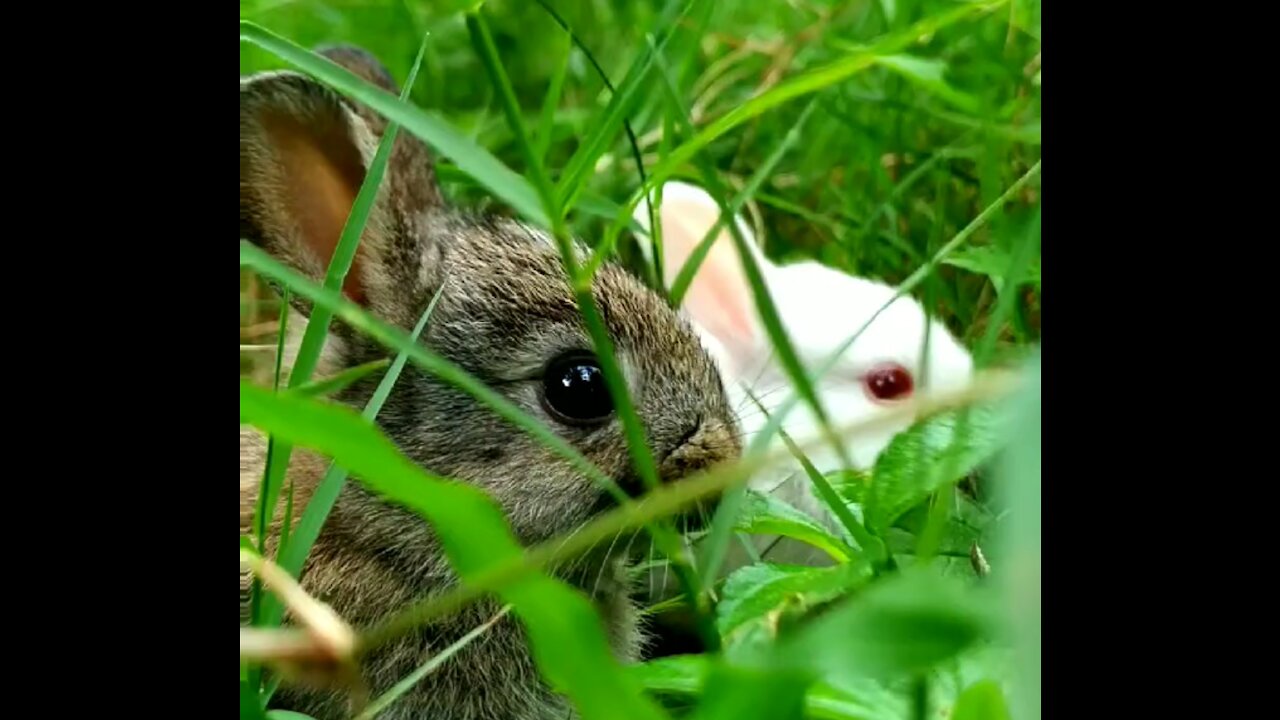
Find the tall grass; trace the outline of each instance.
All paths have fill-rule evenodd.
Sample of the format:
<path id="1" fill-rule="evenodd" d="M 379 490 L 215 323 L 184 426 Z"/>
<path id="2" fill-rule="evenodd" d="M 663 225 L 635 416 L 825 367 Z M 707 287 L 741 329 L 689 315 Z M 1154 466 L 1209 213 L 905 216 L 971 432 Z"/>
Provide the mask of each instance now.
<path id="1" fill-rule="evenodd" d="M 1038 2 L 924 0 L 777 3 L 631 2 L 436 4 L 377 2 L 347 12 L 312 3 L 241 2 L 241 73 L 291 66 L 380 111 L 399 129 L 424 139 L 438 155 L 447 190 L 460 204 L 494 203 L 546 229 L 556 240 L 627 435 L 634 465 L 650 492 L 636 503 L 552 431 L 417 341 L 430 310 L 412 334 L 389 326 L 338 295 L 390 147 L 384 138 L 323 285 L 305 279 L 242 243 L 241 269 L 277 281 L 314 304 L 299 359 L 280 392 L 241 379 L 241 419 L 270 433 L 271 447 L 257 524 L 261 553 L 293 444 L 319 450 L 335 463 L 276 560 L 296 577 L 347 473 L 428 518 L 467 584 L 362 632 L 350 658 L 489 592 L 500 596 L 527 626 L 543 674 L 588 718 L 741 717 L 892 718 L 952 716 L 972 718 L 1038 717 L 1038 610 L 1011 605 L 998 590 L 1034 558 L 1007 548 L 1038 548 L 1039 456 L 1039 93 Z M 591 277 L 607 257 L 631 265 L 642 278 L 661 279 L 628 242 L 632 209 L 666 178 L 689 177 L 714 191 L 726 218 L 747 209 L 774 259 L 812 257 L 852 273 L 884 279 L 915 295 L 930 280 L 930 312 L 968 339 L 980 366 L 1015 363 L 1028 369 L 1009 404 L 1002 381 L 980 382 L 970 391 L 913 406 L 930 414 L 894 440 L 864 477 L 847 469 L 825 475 L 804 457 L 814 446 L 785 438 L 789 453 L 765 457 L 763 448 L 786 414 L 802 402 L 825 419 L 817 378 L 799 364 L 735 223 L 728 222 L 767 329 L 795 387 L 748 452 L 752 463 L 799 461 L 848 534 L 839 538 L 775 501 L 745 492 L 746 464 L 717 469 L 672 487 L 657 488 L 655 465 L 590 290 Z M 613 490 L 621 506 L 563 541 L 521 549 L 497 507 L 483 493 L 448 483 L 406 460 L 375 426 L 378 405 L 406 363 L 456 385 Z M 623 667 L 614 660 L 586 598 L 543 571 L 551 562 L 620 530 L 644 525 L 674 564 L 706 652 Z M 396 355 L 365 415 L 326 402 L 323 396 L 379 366 L 317 381 L 310 377 L 330 317 L 368 334 Z M 754 563 L 716 580 L 730 532 L 783 534 L 827 551 L 837 563 L 828 569 Z M 406 83 L 401 99 L 382 93 L 303 48 L 336 39 L 370 48 Z M 712 527 L 708 554 L 687 558 L 669 518 L 700 496 L 731 489 Z M 241 717 L 262 717 L 273 686 L 242 662 Z M 282 606 L 255 587 L 255 624 L 268 629 L 280 622 Z M 256 304 L 274 302 L 242 284 L 242 329 L 263 327 Z M 387 706 L 449 654 L 431 661 L 365 712 Z M 848 438 L 869 428 L 826 427 L 822 441 L 840 452 Z M 677 303 L 700 259 L 697 254 L 671 289 Z M 662 263 L 661 238 L 634 233 L 635 242 L 651 242 L 654 263 Z M 570 244 L 575 236 L 594 246 L 594 255 L 581 259 Z M 971 492 L 973 475 L 1005 493 Z M 1037 671 L 1019 676 L 1011 668 L 1033 662 Z"/>

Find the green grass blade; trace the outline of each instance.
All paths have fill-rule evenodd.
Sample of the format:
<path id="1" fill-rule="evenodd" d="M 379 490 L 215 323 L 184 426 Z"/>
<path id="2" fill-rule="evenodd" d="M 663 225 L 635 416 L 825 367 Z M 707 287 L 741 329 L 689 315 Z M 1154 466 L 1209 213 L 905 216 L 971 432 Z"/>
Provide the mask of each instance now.
<path id="1" fill-rule="evenodd" d="M 592 130 L 570 159 L 562 172 L 558 186 L 559 197 L 564 208 L 572 206 L 599 158 L 606 150 L 611 139 L 640 98 L 644 80 L 652 67 L 656 54 L 661 52 L 675 33 L 673 31 L 666 34 L 658 45 L 657 53 L 650 51 L 642 53 L 635 59 Z M 705 3 L 709 0 L 693 0 L 684 6 L 680 13 L 668 25 L 672 28 L 676 28 L 698 3 Z"/>
<path id="2" fill-rule="evenodd" d="M 1010 612 L 1020 673 L 1019 717 L 1037 720 L 1041 717 L 1042 649 L 1041 606 L 1042 542 L 1042 359 L 1038 349 L 1028 366 L 1028 378 L 1023 391 L 1011 401 L 1015 430 L 997 473 L 999 484 L 1012 511 L 1009 524 L 1002 535 L 1006 567 L 1003 573 L 1006 604 Z"/>
<path id="3" fill-rule="evenodd" d="M 347 388 L 364 378 L 388 366 L 390 362 L 387 358 L 366 363 L 350 368 L 332 376 L 303 384 L 290 391 L 302 395 L 316 397 L 331 396 Z"/>
<path id="4" fill-rule="evenodd" d="M 288 574 L 299 579 L 304 563 L 347 479 L 348 471 L 335 463 L 331 465 L 315 490 L 303 513 L 292 541 L 282 550 L 279 564 Z M 399 378 L 408 359 L 408 352 L 403 348 L 397 355 L 363 410 L 362 417 L 373 422 Z M 427 306 L 409 337 L 409 342 L 416 345 L 442 293 L 443 285 Z M 283 606 L 273 598 L 267 601 L 270 605 L 265 623 L 269 626 L 277 625 L 282 619 Z"/>
<path id="5" fill-rule="evenodd" d="M 503 608 L 489 620 L 473 629 L 453 643 L 433 655 L 422 665 L 373 701 L 357 716 L 354 720 L 373 720 L 383 711 L 424 678 L 447 661 L 459 651 L 468 645 L 508 614 L 510 605 Z"/>
<path id="6" fill-rule="evenodd" d="M 275 395 L 242 380 L 240 391 L 241 420 L 334 458 L 378 494 L 415 511 L 431 522 L 450 560 L 465 581 L 486 570 L 520 558 L 522 550 L 498 507 L 479 489 L 428 474 L 401 453 L 371 423 L 344 407 L 292 395 Z M 597 613 L 584 595 L 539 572 L 502 587 L 498 593 L 513 606 L 526 628 L 539 669 L 554 686 L 563 688 L 586 717 L 656 720 L 665 716 L 625 675 L 612 653 Z"/>
<path id="7" fill-rule="evenodd" d="M 265 720 L 266 715 L 264 713 L 258 691 L 251 679 L 241 679 L 240 684 L 240 704 L 239 717 L 243 720 Z"/>
<path id="8" fill-rule="evenodd" d="M 317 78 L 337 91 L 364 103 L 424 141 L 525 217 L 543 227 L 548 227 L 550 222 L 541 208 L 536 191 L 527 181 L 439 116 L 419 109 L 364 81 L 352 73 L 263 28 L 248 22 L 240 21 L 240 39 L 258 46 Z"/>
<path id="9" fill-rule="evenodd" d="M 532 175 L 534 187 L 541 201 L 543 211 L 551 222 L 550 228 L 556 236 L 565 234 L 564 217 L 559 206 L 555 188 L 545 170 L 524 126 L 519 105 L 509 79 L 503 67 L 491 34 L 479 7 L 466 14 L 466 24 L 473 44 L 497 93 L 505 115 L 526 163 L 526 172 Z"/>
<path id="10" fill-rule="evenodd" d="M 570 65 L 569 56 L 572 51 L 572 36 L 566 33 L 565 59 L 555 69 L 541 110 L 535 144 L 535 153 L 541 163 L 545 164 L 548 152 L 553 141 L 556 122 L 556 114 L 559 104 Z"/>
<path id="11" fill-rule="evenodd" d="M 587 45 L 581 40 L 562 16 L 544 0 L 536 0 L 539 4 L 565 32 L 571 42 L 582 52 L 612 96 L 616 95 L 617 91 L 607 74 Z M 630 121 L 624 117 L 623 124 L 642 183 L 646 180 L 642 157 L 639 147 L 639 143 Z M 554 78 L 547 102 L 544 106 L 544 125 L 550 127 L 545 114 L 550 106 L 550 98 L 559 96 L 558 82 L 562 82 L 569 65 L 567 61 L 559 68 Z M 580 184 L 564 207 L 577 206 L 586 185 L 586 182 Z M 545 158 L 545 149 L 538 155 Z M 562 199 L 560 192 L 557 188 L 557 198 Z"/>

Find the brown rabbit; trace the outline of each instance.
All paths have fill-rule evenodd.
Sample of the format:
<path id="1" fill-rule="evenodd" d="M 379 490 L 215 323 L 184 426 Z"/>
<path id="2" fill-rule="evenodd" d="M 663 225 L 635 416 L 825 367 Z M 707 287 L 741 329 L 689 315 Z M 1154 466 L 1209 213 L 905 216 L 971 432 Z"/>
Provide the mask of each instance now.
<path id="1" fill-rule="evenodd" d="M 444 207 L 425 145 L 401 131 L 343 293 L 381 318 L 411 329 L 439 287 L 445 287 L 421 341 L 546 423 L 628 491 L 641 491 L 613 408 L 554 245 L 545 233 L 509 219 L 473 216 Z M 240 234 L 311 278 L 321 279 L 386 122 L 372 111 L 297 73 L 271 72 L 240 79 Z M 477 485 L 496 500 L 523 544 L 538 543 L 570 532 L 613 504 L 609 495 L 535 440 L 456 388 L 408 366 L 378 416 L 378 424 L 406 455 L 435 473 Z M 594 292 L 665 483 L 740 454 L 738 431 L 715 366 L 687 322 L 625 270 L 609 264 L 596 275 Z M 357 627 L 368 626 L 417 600 L 450 588 L 457 580 L 424 519 L 374 496 L 353 479 L 343 490 L 308 560 L 302 584 Z M 509 616 L 413 688 L 381 718 L 529 720 L 573 717 L 567 701 L 543 685 L 517 619 Z M 634 659 L 642 642 L 624 569 L 635 553 L 624 540 L 552 570 L 594 600 L 620 660 Z M 368 655 L 362 671 L 372 693 L 384 691 L 433 654 L 496 613 L 496 602 L 487 600 Z M 286 683 L 272 705 L 308 713 L 322 720 L 350 715 L 345 694 Z M 241 533 L 248 531 L 264 461 L 266 443 L 255 431 L 241 429 Z M 386 350 L 335 321 L 325 355 L 335 371 L 386 356 Z M 394 94 L 387 70 L 359 49 L 339 48 L 321 54 Z M 307 502 L 327 462 L 298 448 L 289 469 L 298 505 Z M 344 390 L 339 400 L 362 408 L 377 379 Z M 296 310 L 306 313 L 310 305 L 294 298 Z"/>

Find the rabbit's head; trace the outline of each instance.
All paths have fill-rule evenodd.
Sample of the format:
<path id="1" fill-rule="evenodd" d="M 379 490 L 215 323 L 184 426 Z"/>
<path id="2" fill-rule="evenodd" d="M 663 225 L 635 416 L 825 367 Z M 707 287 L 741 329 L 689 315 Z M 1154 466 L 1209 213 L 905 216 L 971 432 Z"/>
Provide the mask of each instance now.
<path id="1" fill-rule="evenodd" d="M 398 328 L 412 329 L 439 289 L 443 288 L 420 342 L 549 427 L 629 492 L 641 492 L 619 421 L 554 243 L 546 233 L 513 220 L 472 215 L 446 208 L 426 146 L 403 129 L 396 137 L 384 178 L 343 289 L 345 296 Z M 380 115 L 303 75 L 270 71 L 240 80 L 240 235 L 313 280 L 322 278 L 387 123 Z M 407 365 L 376 420 L 405 454 L 436 474 L 480 486 L 501 505 L 517 535 L 527 544 L 567 533 L 613 503 L 609 495 L 562 458 L 462 390 Z M 631 274 L 607 263 L 594 278 L 593 292 L 664 483 L 738 455 L 738 428 L 715 365 L 689 324 Z M 405 511 L 362 494 L 336 511 L 330 522 L 359 524 L 359 541 L 371 551 L 407 551 L 433 546 L 422 523 Z M 387 356 L 388 351 L 336 320 L 329 339 L 330 359 L 341 369 Z M 344 48 L 324 51 L 327 58 L 387 92 L 396 92 L 387 72 L 363 51 Z M 369 397 L 376 377 L 347 390 L 341 399 L 359 407 Z M 309 303 L 292 295 L 297 311 L 309 313 Z"/>
<path id="2" fill-rule="evenodd" d="M 810 261 L 780 267 L 766 260 L 747 224 L 740 217 L 734 219 L 760 268 L 783 326 L 800 359 L 812 376 L 847 339 L 872 322 L 818 384 L 818 394 L 833 422 L 838 425 L 866 419 L 924 389 L 941 390 L 966 385 L 972 373 L 971 356 L 940 322 L 931 322 L 921 304 L 909 297 L 894 298 L 895 289 L 882 283 L 846 274 Z M 791 393 L 790 384 L 758 315 L 750 286 L 727 228 L 720 230 L 681 303 L 702 334 L 707 345 L 718 358 L 748 438 L 768 420 L 750 395 L 754 395 L 766 412 L 774 411 Z M 666 281 L 670 283 L 721 215 L 719 205 L 702 189 L 679 181 L 664 184 L 659 215 Z M 904 421 L 852 439 L 847 448 L 858 468 L 868 468 L 895 434 L 906 428 L 910 421 Z M 797 440 L 817 438 L 817 424 L 809 411 L 799 408 L 788 415 L 782 427 Z M 819 447 L 815 461 L 820 470 L 833 470 L 834 459 Z M 634 218 L 644 229 L 648 227 L 648 207 L 641 203 Z"/>

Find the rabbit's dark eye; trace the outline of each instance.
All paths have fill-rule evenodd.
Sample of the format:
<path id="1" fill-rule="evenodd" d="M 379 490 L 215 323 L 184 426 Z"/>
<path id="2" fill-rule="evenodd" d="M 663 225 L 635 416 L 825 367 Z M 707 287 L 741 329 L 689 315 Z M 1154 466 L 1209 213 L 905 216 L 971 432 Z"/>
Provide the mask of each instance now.
<path id="1" fill-rule="evenodd" d="M 601 423 L 613 413 L 613 403 L 607 387 L 604 375 L 597 360 L 589 353 L 573 352 L 558 357 L 548 364 L 544 377 L 544 405 L 556 419 L 567 424 L 580 425 Z"/>
<path id="2" fill-rule="evenodd" d="M 864 375 L 862 379 L 865 390 L 873 401 L 881 402 L 905 399 L 913 392 L 913 379 L 911 374 L 905 367 L 892 363 L 886 363 L 873 368 Z"/>

